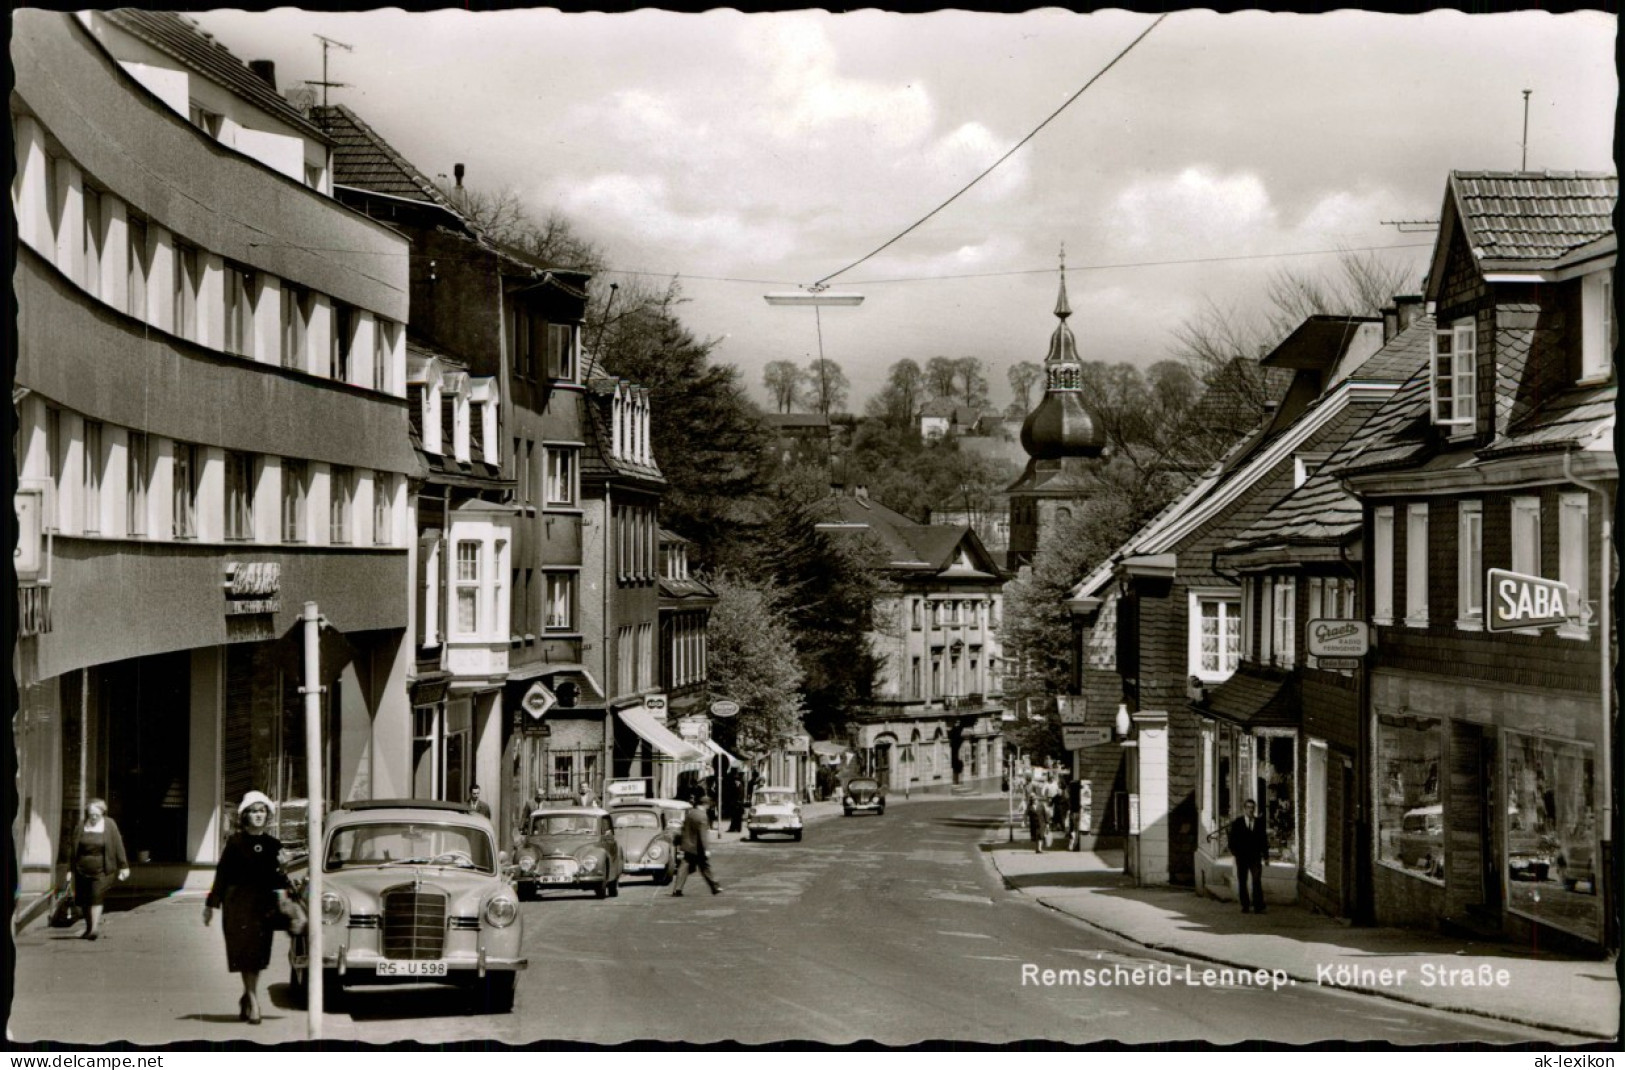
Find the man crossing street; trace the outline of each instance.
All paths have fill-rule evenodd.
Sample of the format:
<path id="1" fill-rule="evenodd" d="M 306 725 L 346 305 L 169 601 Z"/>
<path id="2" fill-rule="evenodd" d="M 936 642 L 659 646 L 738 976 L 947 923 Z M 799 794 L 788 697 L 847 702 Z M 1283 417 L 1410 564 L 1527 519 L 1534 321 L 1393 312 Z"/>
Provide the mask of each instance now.
<path id="1" fill-rule="evenodd" d="M 710 888 L 713 895 L 720 894 L 722 888 L 714 879 L 709 866 L 706 844 L 706 838 L 709 825 L 706 815 L 706 808 L 708 801 L 704 795 L 697 795 L 685 813 L 677 844 L 683 856 L 683 864 L 678 868 L 672 897 L 683 896 L 683 889 L 688 875 L 697 869 Z"/>

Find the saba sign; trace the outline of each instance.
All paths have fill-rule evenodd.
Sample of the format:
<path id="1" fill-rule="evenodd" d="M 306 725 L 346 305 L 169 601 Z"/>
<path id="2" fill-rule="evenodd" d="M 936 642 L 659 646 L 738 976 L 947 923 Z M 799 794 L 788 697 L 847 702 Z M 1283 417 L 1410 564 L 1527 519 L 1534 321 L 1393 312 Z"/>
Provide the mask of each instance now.
<path id="1" fill-rule="evenodd" d="M 1486 571 L 1489 601 L 1488 630 L 1492 632 L 1558 626 L 1568 622 L 1567 601 L 1567 585 L 1558 581 L 1493 568 Z"/>

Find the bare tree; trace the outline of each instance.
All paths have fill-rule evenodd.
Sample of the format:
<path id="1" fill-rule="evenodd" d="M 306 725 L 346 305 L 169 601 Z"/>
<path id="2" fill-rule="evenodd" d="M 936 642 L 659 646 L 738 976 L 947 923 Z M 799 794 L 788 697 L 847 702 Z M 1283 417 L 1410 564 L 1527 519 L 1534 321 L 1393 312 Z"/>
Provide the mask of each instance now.
<path id="1" fill-rule="evenodd" d="M 1011 366 L 1007 372 L 1007 378 L 1023 415 L 1031 410 L 1031 389 L 1042 381 L 1045 373 L 1041 365 L 1030 361 L 1021 361 Z"/>
<path id="2" fill-rule="evenodd" d="M 987 405 L 989 384 L 981 361 L 977 358 L 968 356 L 959 358 L 953 362 L 959 385 L 958 393 L 967 407 L 980 410 Z"/>
<path id="3" fill-rule="evenodd" d="M 763 382 L 774 402 L 779 413 L 788 413 L 794 409 L 801 388 L 801 369 L 793 362 L 785 360 L 777 360 L 768 363 L 764 369 Z"/>
<path id="4" fill-rule="evenodd" d="M 811 406 L 827 417 L 831 412 L 840 411 L 844 406 L 849 395 L 850 385 L 846 375 L 837 363 L 825 357 L 812 360 L 802 375 L 803 388 L 811 400 Z"/>
<path id="5" fill-rule="evenodd" d="M 927 363 L 924 373 L 926 386 L 933 398 L 951 397 L 955 394 L 958 371 L 956 362 L 950 358 L 938 356 L 930 359 Z"/>
<path id="6" fill-rule="evenodd" d="M 904 358 L 891 365 L 885 385 L 879 393 L 869 399 L 865 409 L 868 415 L 894 428 L 903 429 L 912 426 L 921 402 L 925 378 L 918 364 L 912 359 Z"/>
<path id="7" fill-rule="evenodd" d="M 482 234 L 499 243 L 509 246 L 543 263 L 597 274 L 605 268 L 604 255 L 598 247 L 579 233 L 566 217 L 552 209 L 538 220 L 510 185 L 491 192 L 467 186 L 448 187 L 441 182 L 440 190 Z"/>

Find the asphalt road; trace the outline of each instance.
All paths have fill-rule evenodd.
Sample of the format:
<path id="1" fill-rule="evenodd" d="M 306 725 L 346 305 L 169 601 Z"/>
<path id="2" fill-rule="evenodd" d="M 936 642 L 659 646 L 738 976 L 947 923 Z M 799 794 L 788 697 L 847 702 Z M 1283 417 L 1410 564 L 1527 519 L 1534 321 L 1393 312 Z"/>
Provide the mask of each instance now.
<path id="1" fill-rule="evenodd" d="M 1000 803 L 945 799 L 894 806 L 884 817 L 834 818 L 809 825 L 804 841 L 724 842 L 713 851 L 714 868 L 725 890 L 714 898 L 695 877 L 683 899 L 636 879 L 614 901 L 561 892 L 523 906 L 530 969 L 521 976 L 517 1009 L 509 1015 L 476 1014 L 447 989 L 358 990 L 327 1018 L 325 1036 L 369 1042 L 492 1040 L 516 1044 L 550 1040 L 613 1044 L 640 1041 L 772 1043 L 778 1041 L 914 1043 L 933 1040 L 1002 1043 L 1042 1040 L 1072 1043 L 1385 1041 L 1406 1045 L 1551 1040 L 1529 1030 L 1309 986 L 1272 987 L 1202 974 L 1208 967 L 1117 942 L 1004 888 L 979 847 L 993 835 Z M 1043 970 L 1096 970 L 1096 984 L 1043 984 Z M 286 999 L 279 983 L 270 989 L 273 1003 Z M 1099 984 L 1104 973 L 1127 983 Z"/>

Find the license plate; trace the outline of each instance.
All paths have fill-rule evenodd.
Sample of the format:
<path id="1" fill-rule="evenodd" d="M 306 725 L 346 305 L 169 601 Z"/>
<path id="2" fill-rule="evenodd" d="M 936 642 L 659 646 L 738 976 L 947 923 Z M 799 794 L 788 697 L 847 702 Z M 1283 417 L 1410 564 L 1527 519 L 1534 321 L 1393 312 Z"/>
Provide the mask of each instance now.
<path id="1" fill-rule="evenodd" d="M 409 960 L 399 961 L 385 960 L 377 963 L 376 972 L 377 976 L 403 977 L 407 976 L 444 977 L 448 971 L 447 963 L 442 960 Z"/>
<path id="2" fill-rule="evenodd" d="M 569 883 L 573 883 L 573 878 L 567 875 L 549 874 L 544 874 L 537 878 L 540 883 L 556 884 Z"/>

